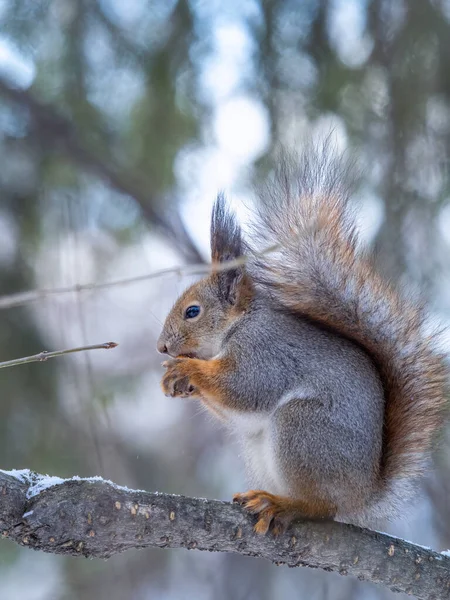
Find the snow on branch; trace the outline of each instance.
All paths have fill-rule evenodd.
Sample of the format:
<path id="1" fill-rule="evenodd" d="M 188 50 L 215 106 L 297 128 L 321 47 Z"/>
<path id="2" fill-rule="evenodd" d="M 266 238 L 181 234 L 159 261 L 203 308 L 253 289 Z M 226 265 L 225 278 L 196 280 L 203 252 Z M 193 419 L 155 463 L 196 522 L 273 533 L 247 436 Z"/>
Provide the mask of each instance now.
<path id="1" fill-rule="evenodd" d="M 66 479 L 44 476 L 26 470 L 16 471 L 0 471 L 0 530 L 3 536 L 23 546 L 51 553 L 78 556 L 105 558 L 131 548 L 159 547 L 231 552 L 267 559 L 277 564 L 291 567 L 306 566 L 327 570 L 381 584 L 394 591 L 405 592 L 422 600 L 442 600 L 450 597 L 450 557 L 385 534 L 331 521 L 300 521 L 278 537 L 256 535 L 253 530 L 253 519 L 240 506 L 226 502 L 133 490 L 115 484 L 99 477 Z"/>

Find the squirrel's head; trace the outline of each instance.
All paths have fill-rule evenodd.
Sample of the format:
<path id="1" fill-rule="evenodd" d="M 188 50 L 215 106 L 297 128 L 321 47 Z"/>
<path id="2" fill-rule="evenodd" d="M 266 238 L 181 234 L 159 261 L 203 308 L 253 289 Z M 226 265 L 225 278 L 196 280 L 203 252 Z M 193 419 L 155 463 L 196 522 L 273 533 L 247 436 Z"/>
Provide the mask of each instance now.
<path id="1" fill-rule="evenodd" d="M 253 284 L 243 264 L 230 269 L 217 271 L 188 288 L 178 299 L 167 317 L 157 344 L 158 352 L 166 353 L 173 357 L 184 356 L 209 359 L 218 354 L 222 347 L 225 336 L 235 321 L 240 318 L 247 308 L 253 295 Z M 233 214 L 226 209 L 224 198 L 220 195 L 214 205 L 211 223 L 211 251 L 213 264 L 222 263 L 239 258 L 245 253 L 246 248 L 243 242 L 240 228 Z"/>

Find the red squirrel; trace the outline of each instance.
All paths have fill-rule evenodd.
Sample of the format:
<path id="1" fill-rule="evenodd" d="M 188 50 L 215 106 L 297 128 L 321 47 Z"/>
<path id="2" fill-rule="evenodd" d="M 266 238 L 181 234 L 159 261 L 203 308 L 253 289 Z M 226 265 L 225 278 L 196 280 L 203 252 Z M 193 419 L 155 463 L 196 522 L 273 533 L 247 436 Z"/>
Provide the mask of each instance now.
<path id="1" fill-rule="evenodd" d="M 262 256 L 253 251 L 252 241 L 244 240 L 236 219 L 220 195 L 215 204 L 211 224 L 212 264 L 219 265 L 246 255 L 247 260 L 226 270 L 217 269 L 183 293 L 168 315 L 158 342 L 158 350 L 173 357 L 166 361 L 162 387 L 167 396 L 197 397 L 238 435 L 253 489 L 233 498 L 257 517 L 256 532 L 279 532 L 297 517 L 334 518 L 360 524 L 397 514 L 404 499 L 412 496 L 430 455 L 433 439 L 442 425 L 447 373 L 443 355 L 437 350 L 436 337 L 424 332 L 425 315 L 421 305 L 403 296 L 377 272 L 371 257 L 359 248 L 343 179 L 344 163 L 328 151 L 309 149 L 302 157 L 283 161 L 272 182 L 261 191 L 258 206 L 256 238 L 278 246 L 277 250 Z"/>

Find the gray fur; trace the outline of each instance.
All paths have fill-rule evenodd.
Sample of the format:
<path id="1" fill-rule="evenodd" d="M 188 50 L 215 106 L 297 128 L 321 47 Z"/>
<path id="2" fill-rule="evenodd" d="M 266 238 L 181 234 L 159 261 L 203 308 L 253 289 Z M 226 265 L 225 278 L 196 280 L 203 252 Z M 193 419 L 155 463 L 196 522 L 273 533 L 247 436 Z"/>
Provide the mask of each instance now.
<path id="1" fill-rule="evenodd" d="M 251 308 L 230 331 L 220 356 L 233 355 L 238 366 L 229 374 L 228 389 L 240 410 L 229 413 L 230 427 L 236 430 L 242 445 L 247 466 L 253 484 L 268 491 L 301 499 L 305 479 L 313 480 L 322 493 L 338 506 L 338 514 L 355 513 L 355 508 L 365 506 L 376 495 L 382 446 L 384 399 L 383 390 L 376 368 L 365 352 L 349 341 L 306 321 L 269 307 L 266 299 L 255 299 Z"/>

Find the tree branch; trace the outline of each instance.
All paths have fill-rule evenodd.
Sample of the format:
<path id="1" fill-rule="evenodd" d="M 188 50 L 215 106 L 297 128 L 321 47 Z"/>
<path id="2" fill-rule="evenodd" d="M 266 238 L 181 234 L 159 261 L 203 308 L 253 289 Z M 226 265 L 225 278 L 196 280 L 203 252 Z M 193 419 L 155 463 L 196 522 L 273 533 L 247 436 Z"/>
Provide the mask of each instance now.
<path id="1" fill-rule="evenodd" d="M 120 192 L 133 198 L 140 206 L 145 216 L 165 234 L 169 237 L 171 242 L 185 254 L 189 262 L 203 263 L 202 257 L 190 238 L 177 212 L 172 210 L 170 218 L 159 208 L 158 203 L 151 199 L 150 194 L 142 191 L 145 186 L 136 184 L 136 176 L 130 177 L 120 171 L 117 165 L 113 165 L 111 161 L 105 162 L 98 155 L 85 145 L 71 121 L 57 112 L 55 108 L 40 102 L 36 99 L 26 90 L 16 88 L 0 76 L 0 95 L 27 109 L 38 135 L 39 141 L 62 153 L 72 161 L 85 169 L 98 175 L 108 184 Z"/>
<path id="2" fill-rule="evenodd" d="M 277 564 L 285 564 L 291 567 L 307 566 L 354 576 L 359 579 L 383 584 L 392 590 L 411 594 L 422 600 L 443 600 L 450 597 L 450 558 L 427 549 L 387 535 L 341 523 L 320 521 L 300 521 L 279 537 L 257 535 L 253 531 L 253 519 L 239 506 L 224 502 L 140 491 L 120 487 L 99 478 L 62 480 L 58 478 L 49 478 L 26 471 L 0 472 L 0 529 L 3 535 L 23 546 L 56 554 L 104 558 L 131 548 L 167 547 L 230 552 L 267 559 Z"/>

